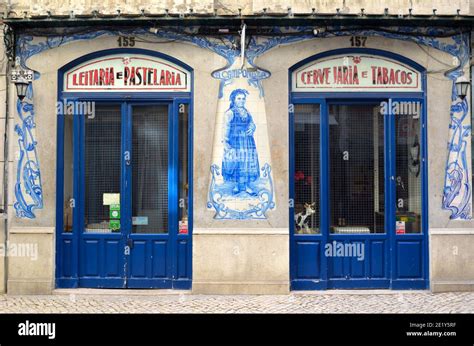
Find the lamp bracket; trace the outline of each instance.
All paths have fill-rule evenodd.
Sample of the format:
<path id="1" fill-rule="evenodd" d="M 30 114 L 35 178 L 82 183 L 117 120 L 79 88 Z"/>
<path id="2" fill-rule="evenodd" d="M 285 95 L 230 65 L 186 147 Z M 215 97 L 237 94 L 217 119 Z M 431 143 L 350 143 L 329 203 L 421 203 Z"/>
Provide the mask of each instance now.
<path id="1" fill-rule="evenodd" d="M 32 70 L 23 68 L 20 64 L 19 57 L 17 57 L 15 63 L 15 67 L 11 70 L 10 77 L 10 81 L 13 83 L 31 83 L 34 79 L 34 71 Z"/>
<path id="2" fill-rule="evenodd" d="M 14 31 L 11 26 L 5 24 L 4 29 L 4 35 L 3 37 L 5 49 L 5 53 L 7 57 L 9 62 L 14 62 L 15 58 L 15 35 Z"/>

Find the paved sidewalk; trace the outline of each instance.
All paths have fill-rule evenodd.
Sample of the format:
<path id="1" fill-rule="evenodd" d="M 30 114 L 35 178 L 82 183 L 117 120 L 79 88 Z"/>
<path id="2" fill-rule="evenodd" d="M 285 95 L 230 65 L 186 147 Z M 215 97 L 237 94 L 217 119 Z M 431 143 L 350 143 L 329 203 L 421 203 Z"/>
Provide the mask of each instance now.
<path id="1" fill-rule="evenodd" d="M 332 291 L 304 293 L 299 292 L 286 295 L 273 296 L 269 295 L 228 295 L 224 296 L 214 295 L 193 295 L 188 292 L 146 291 L 84 290 L 57 290 L 54 295 L 40 296 L 22 296 L 0 295 L 0 313 L 474 313 L 474 292 L 444 293 L 433 294 L 427 291 L 405 291 L 401 292 L 387 291 Z"/>

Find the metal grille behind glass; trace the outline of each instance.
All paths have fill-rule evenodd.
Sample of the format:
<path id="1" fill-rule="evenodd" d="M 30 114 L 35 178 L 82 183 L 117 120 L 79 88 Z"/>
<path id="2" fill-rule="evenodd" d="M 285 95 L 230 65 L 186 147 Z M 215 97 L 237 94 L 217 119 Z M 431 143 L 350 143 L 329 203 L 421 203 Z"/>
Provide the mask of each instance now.
<path id="1" fill-rule="evenodd" d="M 294 169 L 294 188 L 295 232 L 299 234 L 311 234 L 320 233 L 320 205 L 319 201 L 320 195 L 319 181 L 320 173 L 320 104 L 301 104 L 295 106 L 294 121 L 294 160 L 295 164 Z"/>
<path id="2" fill-rule="evenodd" d="M 64 187 L 64 192 L 63 209 L 64 213 L 63 218 L 63 232 L 72 232 L 73 226 L 73 207 L 74 203 L 73 188 L 73 115 L 64 114 Z"/>
<path id="3" fill-rule="evenodd" d="M 134 106 L 132 113 L 133 128 L 132 141 L 132 233 L 168 233 L 168 106 Z"/>
<path id="4" fill-rule="evenodd" d="M 331 233 L 384 233 L 384 119 L 376 105 L 330 105 L 329 109 L 330 123 L 330 196 L 331 218 Z"/>
<path id="5" fill-rule="evenodd" d="M 189 191 L 188 168 L 188 106 L 183 104 L 179 107 L 183 107 L 179 114 L 179 190 L 179 234 L 188 234 L 189 222 L 188 218 L 189 204 Z"/>
<path id="6" fill-rule="evenodd" d="M 111 232 L 110 221 L 110 205 L 104 205 L 104 194 L 120 194 L 121 160 L 121 110 L 119 105 L 96 105 L 94 118 L 85 117 L 85 232 Z"/>
<path id="7" fill-rule="evenodd" d="M 421 190 L 421 148 L 420 137 L 421 139 L 420 126 L 421 104 L 416 102 L 408 102 L 404 104 L 407 110 L 406 114 L 395 115 L 396 139 L 396 234 L 421 233 L 421 211 L 422 207 Z"/>

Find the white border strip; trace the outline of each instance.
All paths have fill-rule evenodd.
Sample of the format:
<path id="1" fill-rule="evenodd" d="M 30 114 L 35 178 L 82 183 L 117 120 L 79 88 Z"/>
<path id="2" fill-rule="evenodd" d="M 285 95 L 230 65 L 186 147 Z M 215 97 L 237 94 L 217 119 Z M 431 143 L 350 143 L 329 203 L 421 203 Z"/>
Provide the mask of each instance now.
<path id="1" fill-rule="evenodd" d="M 10 234 L 54 234 L 55 228 L 56 227 L 11 227 L 9 231 Z"/>
<path id="2" fill-rule="evenodd" d="M 474 235 L 474 229 L 464 229 L 455 228 L 451 229 L 430 229 L 430 235 Z"/>
<path id="3" fill-rule="evenodd" d="M 225 229 L 219 228 L 207 228 L 205 229 L 201 228 L 193 228 L 193 235 L 289 235 L 289 228 L 229 228 Z"/>

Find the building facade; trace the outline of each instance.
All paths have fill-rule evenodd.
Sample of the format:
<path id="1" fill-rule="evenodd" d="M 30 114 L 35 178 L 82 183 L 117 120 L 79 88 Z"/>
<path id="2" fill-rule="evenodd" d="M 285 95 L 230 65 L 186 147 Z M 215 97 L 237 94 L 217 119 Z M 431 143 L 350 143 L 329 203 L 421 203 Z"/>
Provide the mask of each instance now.
<path id="1" fill-rule="evenodd" d="M 277 1 L 213 2 L 102 3 L 49 1 L 33 4 L 17 0 L 3 5 L 4 41 L 1 64 L 3 153 L 2 189 L 5 226 L 0 238 L 7 256 L 0 257 L 1 290 L 12 294 L 49 293 L 56 288 L 160 288 L 189 289 L 196 293 L 286 294 L 291 290 L 360 289 L 430 289 L 435 292 L 474 289 L 474 234 L 472 180 L 471 89 L 464 95 L 459 87 L 463 76 L 470 82 L 472 6 L 467 0 L 454 4 L 445 0 L 429 6 L 420 1 L 388 1 L 385 6 L 366 1 L 312 1 L 285 3 Z M 7 76 L 19 70 L 34 73 L 22 100 Z"/>

